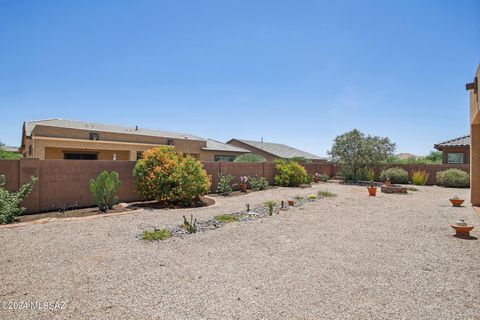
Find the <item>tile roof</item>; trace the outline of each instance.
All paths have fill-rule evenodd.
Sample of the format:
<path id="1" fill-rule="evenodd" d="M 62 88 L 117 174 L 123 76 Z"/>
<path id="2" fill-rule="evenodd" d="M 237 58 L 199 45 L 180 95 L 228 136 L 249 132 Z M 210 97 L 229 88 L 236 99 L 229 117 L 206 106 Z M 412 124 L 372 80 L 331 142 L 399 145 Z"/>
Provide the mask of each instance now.
<path id="1" fill-rule="evenodd" d="M 142 128 L 132 128 L 115 125 L 102 124 L 82 121 L 59 119 L 48 119 L 44 120 L 25 121 L 25 134 L 30 137 L 33 130 L 37 125 L 65 128 L 70 129 L 88 130 L 92 131 L 107 132 L 129 134 L 145 136 L 162 137 L 180 139 L 185 139 L 203 141 L 206 140 L 189 134 L 154 130 Z"/>
<path id="2" fill-rule="evenodd" d="M 232 139 L 262 150 L 275 156 L 281 158 L 287 159 L 297 157 L 303 157 L 312 160 L 327 160 L 327 158 L 321 157 L 283 144 L 257 141 L 248 140 L 240 139 Z"/>
<path id="3" fill-rule="evenodd" d="M 470 146 L 470 135 L 465 135 L 467 136 L 464 136 L 453 139 L 443 142 L 434 145 L 434 147 L 437 149 L 441 149 L 445 147 L 453 147 Z"/>
<path id="4" fill-rule="evenodd" d="M 221 151 L 236 152 L 251 153 L 249 152 L 251 151 L 246 149 L 214 140 L 210 139 L 207 139 L 207 146 L 202 148 L 204 150 Z"/>

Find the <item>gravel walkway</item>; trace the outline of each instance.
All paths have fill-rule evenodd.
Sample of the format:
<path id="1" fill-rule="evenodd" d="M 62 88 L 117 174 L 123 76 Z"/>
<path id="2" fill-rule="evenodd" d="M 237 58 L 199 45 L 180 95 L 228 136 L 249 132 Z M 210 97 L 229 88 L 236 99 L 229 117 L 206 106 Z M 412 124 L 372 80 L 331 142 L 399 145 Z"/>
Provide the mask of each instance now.
<path id="1" fill-rule="evenodd" d="M 7 302 L 62 302 L 64 309 L 48 310 L 0 310 L 0 319 L 367 319 L 480 319 L 480 240 L 464 240 L 453 237 L 449 224 L 462 217 L 476 226 L 473 235 L 479 237 L 480 218 L 470 207 L 452 208 L 447 199 L 456 194 L 468 200 L 469 190 L 434 187 L 422 187 L 408 195 L 380 195 L 369 198 L 364 187 L 328 183 L 315 185 L 312 189 L 281 188 L 228 198 L 216 198 L 217 204 L 210 207 L 182 210 L 141 210 L 125 215 L 73 221 L 58 221 L 15 228 L 0 229 L 0 308 Z M 324 189 L 337 193 L 338 197 L 322 199 L 274 216 L 251 222 L 231 223 L 219 229 L 159 242 L 142 242 L 136 238 L 146 228 L 172 226 L 182 222 L 182 215 L 194 214 L 198 219 L 207 219 L 219 214 L 243 210 L 247 202 L 254 206 L 269 200 L 283 200 L 296 195 L 308 195 Z"/>

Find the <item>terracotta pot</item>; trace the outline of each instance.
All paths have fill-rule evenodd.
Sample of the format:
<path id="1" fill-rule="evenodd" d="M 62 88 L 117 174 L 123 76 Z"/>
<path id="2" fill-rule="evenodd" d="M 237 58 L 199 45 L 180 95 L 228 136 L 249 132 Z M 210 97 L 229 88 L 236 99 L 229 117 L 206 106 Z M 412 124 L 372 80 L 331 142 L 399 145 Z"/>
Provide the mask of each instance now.
<path id="1" fill-rule="evenodd" d="M 470 237 L 470 233 L 469 232 L 475 227 L 471 225 L 463 226 L 455 225 L 451 225 L 452 228 L 456 231 L 456 235 L 462 237 Z"/>
<path id="2" fill-rule="evenodd" d="M 295 201 L 291 200 L 288 200 L 288 205 L 290 206 L 294 206 L 295 205 Z"/>
<path id="3" fill-rule="evenodd" d="M 453 206 L 455 207 L 459 207 L 463 204 L 464 200 L 462 199 L 449 199 Z"/>
<path id="4" fill-rule="evenodd" d="M 367 187 L 369 195 L 370 196 L 376 196 L 376 192 L 377 188 L 375 187 Z"/>
<path id="5" fill-rule="evenodd" d="M 241 183 L 240 186 L 240 190 L 243 192 L 247 192 L 247 184 L 245 183 Z"/>

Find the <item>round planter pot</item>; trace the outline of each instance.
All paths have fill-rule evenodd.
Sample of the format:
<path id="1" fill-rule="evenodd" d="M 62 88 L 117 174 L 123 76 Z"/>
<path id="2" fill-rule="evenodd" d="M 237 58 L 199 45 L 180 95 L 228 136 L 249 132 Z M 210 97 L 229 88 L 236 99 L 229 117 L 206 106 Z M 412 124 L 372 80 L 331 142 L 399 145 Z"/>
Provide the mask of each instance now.
<path id="1" fill-rule="evenodd" d="M 247 192 L 247 184 L 245 183 L 241 183 L 240 186 L 240 190 L 243 192 Z"/>
<path id="2" fill-rule="evenodd" d="M 463 199 L 449 199 L 453 206 L 454 207 L 461 207 L 464 201 Z"/>
<path id="3" fill-rule="evenodd" d="M 294 206 L 295 205 L 295 201 L 291 200 L 288 200 L 288 205 L 290 206 Z"/>
<path id="4" fill-rule="evenodd" d="M 376 194 L 377 188 L 375 187 L 367 187 L 369 195 L 370 196 L 376 196 Z"/>
<path id="5" fill-rule="evenodd" d="M 451 225 L 451 226 L 456 232 L 456 236 L 461 237 L 470 237 L 470 231 L 475 227 L 471 225 L 463 226 L 455 225 Z"/>

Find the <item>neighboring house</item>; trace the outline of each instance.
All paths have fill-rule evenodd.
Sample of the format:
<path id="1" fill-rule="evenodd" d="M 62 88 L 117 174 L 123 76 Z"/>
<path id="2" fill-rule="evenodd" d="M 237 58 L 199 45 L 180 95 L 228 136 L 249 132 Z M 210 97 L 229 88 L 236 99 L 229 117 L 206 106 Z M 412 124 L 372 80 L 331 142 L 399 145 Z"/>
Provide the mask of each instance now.
<path id="1" fill-rule="evenodd" d="M 229 160 L 233 161 L 236 156 L 250 152 L 243 149 L 224 144 L 220 142 L 201 138 L 188 134 L 146 129 L 137 127 L 132 128 L 79 121 L 56 119 L 27 121 L 23 124 L 21 152 L 25 158 L 54 159 L 107 160 L 130 160 L 134 161 L 141 157 L 144 151 L 156 146 L 165 145 L 173 146 L 180 152 L 191 155 L 202 161 Z"/>
<path id="2" fill-rule="evenodd" d="M 442 164 L 470 164 L 470 135 L 460 137 L 440 143 L 434 145 L 434 148 L 442 152 Z"/>
<path id="3" fill-rule="evenodd" d="M 268 162 L 272 162 L 276 159 L 289 159 L 299 157 L 303 157 L 314 162 L 326 162 L 328 158 L 323 158 L 307 152 L 282 144 L 259 141 L 255 141 L 240 139 L 232 139 L 226 143 L 232 145 L 246 149 L 253 153 L 263 156 Z"/>

